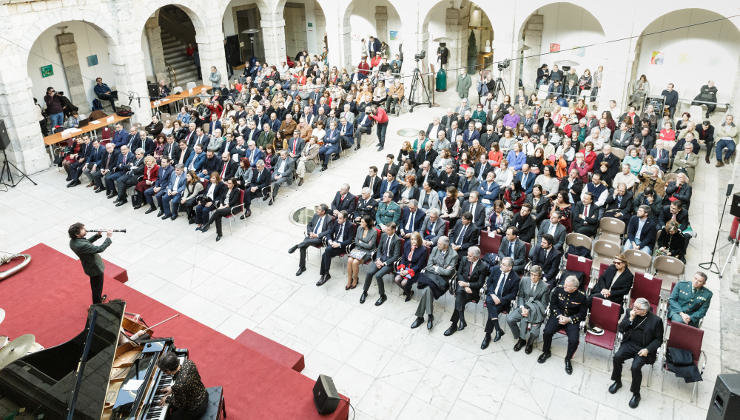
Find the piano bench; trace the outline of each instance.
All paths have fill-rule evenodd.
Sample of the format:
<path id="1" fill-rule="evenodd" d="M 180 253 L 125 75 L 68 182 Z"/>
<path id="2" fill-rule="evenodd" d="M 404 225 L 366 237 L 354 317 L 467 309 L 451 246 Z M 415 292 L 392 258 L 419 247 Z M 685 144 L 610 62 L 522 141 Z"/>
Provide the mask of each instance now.
<path id="1" fill-rule="evenodd" d="M 205 413 L 200 418 L 200 420 L 218 420 L 227 417 L 226 413 L 225 402 L 223 395 L 223 389 L 220 385 L 216 387 L 211 387 L 207 388 L 207 391 L 209 399 L 208 407 Z M 223 417 L 220 415 L 223 414 Z"/>

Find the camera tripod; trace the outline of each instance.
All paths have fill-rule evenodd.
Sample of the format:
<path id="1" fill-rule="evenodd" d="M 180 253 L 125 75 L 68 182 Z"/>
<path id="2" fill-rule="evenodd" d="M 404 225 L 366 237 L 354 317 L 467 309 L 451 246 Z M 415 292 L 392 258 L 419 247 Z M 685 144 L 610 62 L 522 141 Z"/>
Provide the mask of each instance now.
<path id="1" fill-rule="evenodd" d="M 499 69 L 499 74 L 497 78 L 495 79 L 494 83 L 494 87 L 492 91 L 494 100 L 498 101 L 499 99 L 499 95 L 503 95 L 502 98 L 506 95 L 506 89 L 503 80 L 501 76 L 502 72 L 502 69 Z"/>
<path id="2" fill-rule="evenodd" d="M 426 104 L 431 108 L 432 106 L 431 97 L 428 86 L 425 83 L 419 68 L 419 59 L 416 59 L 416 67 L 414 70 L 410 91 L 408 98 L 409 108 L 409 112 L 412 114 L 414 107 Z M 416 91 L 419 87 L 420 84 L 421 88 L 421 101 L 417 103 L 414 99 Z"/>
<path id="3" fill-rule="evenodd" d="M 30 177 L 11 162 L 8 159 L 5 149 L 3 147 L 2 152 L 4 161 L 3 164 L 2 169 L 0 169 L 0 184 L 11 187 L 15 187 L 25 178 L 35 185 L 38 185 Z M 17 182 L 14 181 L 12 173 L 11 168 L 18 172 L 21 175 Z M 8 184 L 4 180 L 7 176 Z"/>

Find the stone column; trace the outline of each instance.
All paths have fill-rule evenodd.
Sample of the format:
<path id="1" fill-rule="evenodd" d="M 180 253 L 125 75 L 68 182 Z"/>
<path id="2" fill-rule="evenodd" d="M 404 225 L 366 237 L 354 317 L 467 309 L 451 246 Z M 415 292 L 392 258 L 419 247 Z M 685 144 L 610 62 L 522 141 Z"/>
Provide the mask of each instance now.
<path id="1" fill-rule="evenodd" d="M 386 6 L 376 6 L 375 9 L 376 35 L 380 41 L 388 43 L 388 15 Z"/>
<path id="2" fill-rule="evenodd" d="M 119 93 L 119 103 L 128 105 L 128 95 L 135 97 L 130 105 L 134 114 L 131 121 L 146 124 L 150 123 L 152 112 L 147 85 L 143 54 L 137 42 L 129 42 L 119 45 L 113 44 L 109 45 L 111 64 L 116 75 L 116 86 Z M 140 39 L 141 33 L 122 33 L 119 38 L 125 40 Z"/>
<path id="3" fill-rule="evenodd" d="M 161 37 L 161 29 L 155 13 L 155 17 L 148 19 L 145 25 L 146 36 L 149 48 L 151 61 L 152 62 L 154 74 L 157 81 L 168 79 L 168 75 L 167 68 L 165 63 L 164 54 Z"/>
<path id="4" fill-rule="evenodd" d="M 278 65 L 285 60 L 286 54 L 285 29 L 285 22 L 283 18 L 283 10 L 270 14 L 262 13 L 260 23 L 263 33 L 263 39 L 266 63 L 273 65 Z"/>
<path id="5" fill-rule="evenodd" d="M 220 26 L 215 26 L 211 25 L 206 27 L 205 31 L 196 31 L 196 41 L 198 45 L 199 55 L 203 84 L 210 86 L 211 82 L 208 79 L 211 71 L 211 67 L 215 66 L 221 75 L 221 83 L 227 83 L 228 77 L 226 58 L 225 59 L 224 38 Z"/>
<path id="6" fill-rule="evenodd" d="M 10 148 L 6 151 L 8 159 L 27 174 L 32 174 L 48 168 L 50 163 L 49 155 L 44 145 L 39 124 L 35 117 L 31 79 L 26 74 L 11 66 L 0 67 L 0 120 L 3 120 L 10 140 Z M 14 52 L 9 49 L 4 52 L 3 57 L 8 62 L 17 63 L 24 62 L 24 55 L 18 51 Z M 40 104 L 44 108 L 43 97 L 38 97 Z M 17 180 L 18 173 L 12 170 L 14 179 Z"/>
<path id="7" fill-rule="evenodd" d="M 58 52 L 59 51 L 67 82 L 69 92 L 65 92 L 66 96 L 78 107 L 81 113 L 87 113 L 90 108 L 83 81 L 77 51 L 77 47 L 73 33 L 61 33 L 56 36 Z"/>

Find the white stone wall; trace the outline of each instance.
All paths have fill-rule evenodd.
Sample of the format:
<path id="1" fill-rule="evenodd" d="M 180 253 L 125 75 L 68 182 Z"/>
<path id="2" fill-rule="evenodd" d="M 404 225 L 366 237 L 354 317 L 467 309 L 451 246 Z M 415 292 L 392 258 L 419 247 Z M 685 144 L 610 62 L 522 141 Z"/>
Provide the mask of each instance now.
<path id="1" fill-rule="evenodd" d="M 227 74 L 223 46 L 224 32 L 229 32 L 229 24 L 222 32 L 222 22 L 228 22 L 227 12 L 233 3 L 228 0 L 179 0 L 175 3 L 165 0 L 48 0 L 17 3 L 0 2 L 0 27 L 4 40 L 0 45 L 3 60 L 0 66 L 0 118 L 6 122 L 12 143 L 10 158 L 30 173 L 48 167 L 49 161 L 33 111 L 33 95 L 39 95 L 28 66 L 37 67 L 29 58 L 33 45 L 46 30 L 67 22 L 84 21 L 87 33 L 98 33 L 109 49 L 109 69 L 99 71 L 119 90 L 147 97 L 146 76 L 152 72 L 141 40 L 147 20 L 162 6 L 174 4 L 186 11 L 193 22 L 200 51 L 202 72 L 206 75 L 214 64 L 223 75 Z M 388 17 L 387 30 L 399 30 L 399 40 L 390 42 L 394 53 L 403 39 L 405 59 L 404 72 L 410 72 L 413 67 L 413 54 L 422 48 L 430 46 L 429 11 L 464 6 L 463 1 L 435 0 L 315 0 L 314 14 L 321 10 L 328 39 L 330 63 L 340 65 L 355 65 L 361 46 L 352 39 L 352 33 L 359 32 L 361 38 L 375 31 L 376 7 L 385 5 Z M 632 0 L 620 2 L 598 2 L 583 0 L 573 0 L 560 7 L 578 11 L 580 16 L 592 16 L 602 29 L 605 40 L 638 36 L 649 27 L 672 24 L 653 23 L 672 11 L 698 7 L 695 1 L 647 2 Z M 494 55 L 496 60 L 517 57 L 522 31 L 529 16 L 554 2 L 545 0 L 520 0 L 506 4 L 491 0 L 474 1 L 489 18 L 494 32 Z M 636 38 L 602 46 L 600 54 L 606 59 L 602 97 L 623 103 L 625 87 L 632 77 L 632 70 L 639 51 L 638 71 L 644 67 L 644 54 L 650 54 L 650 42 L 643 42 L 639 50 Z M 722 26 L 721 34 L 714 37 L 701 33 L 678 35 L 688 39 L 697 34 L 705 39 L 705 45 L 688 43 L 683 47 L 666 39 L 662 41 L 676 49 L 713 45 L 712 55 L 720 58 L 716 65 L 724 70 L 716 79 L 721 79 L 720 97 L 734 101 L 740 90 L 737 68 L 738 58 L 737 46 L 738 24 L 737 20 Z M 266 61 L 277 64 L 285 55 L 285 23 L 283 11 L 286 0 L 255 0 L 261 15 Z M 678 80 L 689 89 L 699 82 L 694 77 L 710 67 L 697 61 L 665 69 L 652 77 L 658 87 L 668 80 Z M 591 32 L 594 25 L 583 26 L 577 19 L 556 19 L 555 38 L 564 39 L 586 28 Z M 702 8 L 722 16 L 737 14 L 737 2 L 729 0 L 718 0 L 701 4 Z M 135 121 L 147 123 L 152 112 L 144 100 L 141 107 L 134 103 Z M 518 62 L 503 73 L 509 91 L 513 91 L 519 70 Z M 322 30 L 317 26 L 309 47 L 321 48 Z M 355 28 L 350 23 L 364 20 L 366 27 Z M 549 43 L 545 29 L 542 44 Z M 571 29 L 562 29 L 561 24 L 573 25 Z M 81 61 L 87 55 L 79 53 Z"/>

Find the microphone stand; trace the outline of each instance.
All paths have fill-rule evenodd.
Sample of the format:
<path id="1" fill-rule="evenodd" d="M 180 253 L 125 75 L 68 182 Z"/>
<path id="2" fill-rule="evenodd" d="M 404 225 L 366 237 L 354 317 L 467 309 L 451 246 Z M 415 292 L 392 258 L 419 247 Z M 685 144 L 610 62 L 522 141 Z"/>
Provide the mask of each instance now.
<path id="1" fill-rule="evenodd" d="M 721 273 L 717 263 L 714 262 L 714 258 L 717 250 L 718 241 L 720 234 L 721 229 L 722 221 L 724 217 L 728 200 L 733 191 L 734 184 L 728 184 L 727 189 L 726 196 L 719 221 L 719 225 L 717 229 L 717 232 L 710 261 L 708 262 L 699 263 L 699 267 L 709 271 L 712 273 L 720 275 L 721 279 Z"/>

